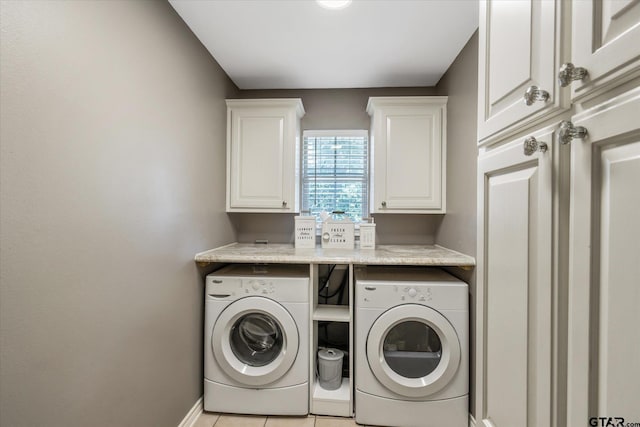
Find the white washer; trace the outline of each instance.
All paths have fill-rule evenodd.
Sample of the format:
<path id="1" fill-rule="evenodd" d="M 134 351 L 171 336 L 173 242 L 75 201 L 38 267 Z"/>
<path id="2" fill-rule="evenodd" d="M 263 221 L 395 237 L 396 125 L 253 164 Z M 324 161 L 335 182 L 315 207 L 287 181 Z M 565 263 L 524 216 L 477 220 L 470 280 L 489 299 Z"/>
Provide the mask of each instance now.
<path id="1" fill-rule="evenodd" d="M 468 427 L 469 354 L 468 337 L 468 289 L 465 283 L 439 269 L 415 268 L 368 267 L 356 270 L 355 347 L 355 411 L 357 423 L 370 425 L 432 427 Z"/>
<path id="2" fill-rule="evenodd" d="M 257 266 L 238 264 L 226 267 L 207 276 L 205 303 L 204 407 L 205 411 L 269 415 L 308 415 L 309 382 L 309 267 L 305 265 L 261 265 Z"/>

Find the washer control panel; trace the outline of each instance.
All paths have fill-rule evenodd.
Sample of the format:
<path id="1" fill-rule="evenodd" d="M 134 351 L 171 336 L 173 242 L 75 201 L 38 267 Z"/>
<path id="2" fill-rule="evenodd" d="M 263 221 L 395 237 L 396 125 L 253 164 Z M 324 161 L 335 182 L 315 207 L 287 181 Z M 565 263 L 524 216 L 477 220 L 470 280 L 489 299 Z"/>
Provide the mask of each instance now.
<path id="1" fill-rule="evenodd" d="M 291 266 L 279 265 L 260 266 L 232 264 L 206 276 L 206 301 L 231 301 L 248 297 L 263 297 L 282 302 L 294 302 L 307 303 L 309 299 L 309 267 L 305 265 L 295 265 Z"/>
<path id="2" fill-rule="evenodd" d="M 275 291 L 274 285 L 272 281 L 267 279 L 253 278 L 251 279 L 243 279 L 241 285 L 241 293 L 248 295 L 266 295 L 273 294 Z"/>

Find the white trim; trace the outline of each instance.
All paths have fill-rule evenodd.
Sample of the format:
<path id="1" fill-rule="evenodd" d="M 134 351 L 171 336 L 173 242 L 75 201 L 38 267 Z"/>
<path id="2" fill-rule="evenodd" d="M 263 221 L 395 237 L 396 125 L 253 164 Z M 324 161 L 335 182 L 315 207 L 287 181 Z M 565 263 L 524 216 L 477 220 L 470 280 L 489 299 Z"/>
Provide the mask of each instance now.
<path id="1" fill-rule="evenodd" d="M 203 412 L 203 396 L 201 396 L 194 405 L 185 416 L 181 422 L 179 423 L 177 427 L 192 427 L 196 421 Z"/>
<path id="2" fill-rule="evenodd" d="M 471 413 L 469 413 L 469 427 L 476 427 L 476 423 L 475 419 Z"/>
<path id="3" fill-rule="evenodd" d="M 303 138 L 306 137 L 361 137 L 368 138 L 368 130 L 355 130 L 350 129 L 346 130 L 303 130 Z"/>

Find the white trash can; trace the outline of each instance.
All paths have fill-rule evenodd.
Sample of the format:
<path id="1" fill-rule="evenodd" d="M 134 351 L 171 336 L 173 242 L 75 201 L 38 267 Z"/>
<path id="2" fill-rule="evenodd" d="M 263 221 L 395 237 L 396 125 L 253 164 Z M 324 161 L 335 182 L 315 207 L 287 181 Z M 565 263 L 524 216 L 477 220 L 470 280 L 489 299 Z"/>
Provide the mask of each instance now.
<path id="1" fill-rule="evenodd" d="M 338 349 L 330 348 L 318 350 L 318 373 L 319 383 L 322 388 L 326 390 L 335 390 L 340 388 L 342 380 L 342 367 L 344 352 Z"/>

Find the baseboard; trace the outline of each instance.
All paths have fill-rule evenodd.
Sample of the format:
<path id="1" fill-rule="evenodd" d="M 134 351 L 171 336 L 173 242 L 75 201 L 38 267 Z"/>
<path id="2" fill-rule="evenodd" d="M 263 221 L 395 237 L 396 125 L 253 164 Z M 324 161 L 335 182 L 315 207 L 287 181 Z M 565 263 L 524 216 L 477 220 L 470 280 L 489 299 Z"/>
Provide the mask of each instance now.
<path id="1" fill-rule="evenodd" d="M 184 418 L 177 427 L 191 427 L 203 412 L 203 397 L 201 396 L 194 405 L 189 411 Z"/>
<path id="2" fill-rule="evenodd" d="M 475 419 L 472 414 L 469 414 L 469 427 L 476 427 L 476 423 Z"/>

